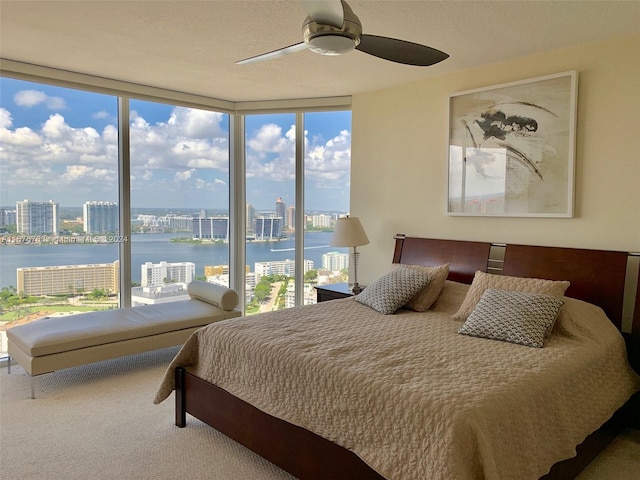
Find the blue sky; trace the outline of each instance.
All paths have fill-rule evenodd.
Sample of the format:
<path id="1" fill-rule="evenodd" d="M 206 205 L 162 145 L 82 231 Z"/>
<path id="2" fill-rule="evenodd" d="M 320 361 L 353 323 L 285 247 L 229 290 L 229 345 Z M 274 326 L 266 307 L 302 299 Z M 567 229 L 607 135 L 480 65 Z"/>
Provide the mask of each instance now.
<path id="1" fill-rule="evenodd" d="M 58 201 L 61 207 L 81 206 L 85 201 L 117 201 L 117 101 L 115 97 L 0 77 L 0 205 L 11 207 L 17 200 Z M 227 208 L 229 191 L 228 150 L 229 116 L 219 113 L 135 100 L 131 100 L 131 194 L 133 207 L 202 208 Z M 348 211 L 349 204 L 351 124 L 351 112 L 318 112 L 305 115 L 305 210 Z M 294 180 L 295 118 L 293 114 L 246 116 L 247 174 L 247 201 L 260 210 L 274 209 L 276 197 L 282 197 L 287 205 L 293 205 L 295 186 Z"/>

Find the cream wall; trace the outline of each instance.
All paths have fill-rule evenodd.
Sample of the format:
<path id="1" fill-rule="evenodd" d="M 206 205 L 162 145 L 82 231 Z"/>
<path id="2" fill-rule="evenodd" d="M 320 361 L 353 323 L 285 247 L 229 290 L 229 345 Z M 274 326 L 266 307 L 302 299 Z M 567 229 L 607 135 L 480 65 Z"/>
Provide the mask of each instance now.
<path id="1" fill-rule="evenodd" d="M 632 37 L 527 57 L 383 90 L 353 96 L 351 213 L 360 217 L 371 243 L 360 248 L 359 281 L 366 284 L 387 270 L 392 258 L 394 233 L 403 233 L 410 236 L 635 251 L 640 251 L 640 37 Z M 578 70 L 578 114 L 576 148 L 575 198 L 574 218 L 531 218 L 451 217 L 446 215 L 447 180 L 448 96 L 456 92 L 563 72 Z"/>

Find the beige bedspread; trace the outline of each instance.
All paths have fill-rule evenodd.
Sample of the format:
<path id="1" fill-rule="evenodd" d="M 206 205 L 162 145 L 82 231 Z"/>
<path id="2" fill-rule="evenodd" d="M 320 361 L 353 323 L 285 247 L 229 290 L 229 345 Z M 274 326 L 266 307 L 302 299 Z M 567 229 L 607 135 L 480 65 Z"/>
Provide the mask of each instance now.
<path id="1" fill-rule="evenodd" d="M 354 452 L 387 479 L 539 479 L 555 462 L 575 455 L 575 446 L 605 421 L 640 387 L 640 381 L 627 364 L 623 338 L 598 308 L 577 300 L 567 299 L 551 337 L 542 349 L 464 336 L 456 333 L 461 324 L 450 319 L 463 299 L 468 286 L 448 282 L 431 311 L 424 313 L 404 311 L 386 317 L 350 298 L 220 322 L 201 329 L 188 340 L 170 366 L 154 401 L 158 404 L 173 391 L 173 367 L 181 366 L 271 414 L 317 433 Z"/>

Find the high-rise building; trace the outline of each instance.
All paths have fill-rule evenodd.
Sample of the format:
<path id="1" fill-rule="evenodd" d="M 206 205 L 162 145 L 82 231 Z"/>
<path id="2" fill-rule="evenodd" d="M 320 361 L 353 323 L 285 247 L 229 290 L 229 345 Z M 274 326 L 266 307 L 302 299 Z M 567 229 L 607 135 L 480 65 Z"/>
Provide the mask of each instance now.
<path id="1" fill-rule="evenodd" d="M 248 233 L 253 233 L 253 223 L 256 216 L 256 212 L 255 208 L 252 204 L 248 203 L 246 205 L 246 229 Z"/>
<path id="2" fill-rule="evenodd" d="M 193 223 L 193 217 L 189 215 L 178 215 L 170 214 L 162 217 L 166 227 L 172 230 L 177 231 L 192 231 Z"/>
<path id="3" fill-rule="evenodd" d="M 313 227 L 326 228 L 331 228 L 333 221 L 333 216 L 326 214 L 319 214 L 311 216 L 311 224 Z"/>
<path id="4" fill-rule="evenodd" d="M 286 259 L 288 260 L 276 261 L 256 262 L 254 265 L 254 270 L 259 280 L 262 276 L 277 275 L 284 275 L 294 277 L 295 275 L 295 260 Z M 303 269 L 303 274 L 314 269 L 314 264 L 312 260 L 304 260 Z"/>
<path id="5" fill-rule="evenodd" d="M 164 260 L 159 263 L 155 264 L 151 262 L 147 262 L 141 266 L 141 287 L 155 286 L 159 286 L 171 283 L 182 283 L 187 284 L 193 280 L 195 276 L 195 264 L 191 262 L 185 262 L 169 263 Z"/>
<path id="6" fill-rule="evenodd" d="M 209 218 L 200 217 L 192 219 L 192 234 L 194 239 L 214 239 L 228 241 L 229 235 L 229 217 L 207 217 Z"/>
<path id="7" fill-rule="evenodd" d="M 282 227 L 283 217 L 265 217 L 259 216 L 254 219 L 254 228 L 253 228 L 256 239 L 267 240 L 282 238 L 283 225 Z"/>
<path id="8" fill-rule="evenodd" d="M 290 230 L 294 230 L 295 228 L 295 207 L 293 206 L 288 206 L 286 210 L 286 224 Z"/>
<path id="9" fill-rule="evenodd" d="M 286 218 L 286 214 L 285 213 L 286 207 L 285 203 L 280 196 L 276 199 L 275 208 L 275 217 L 279 217 L 283 219 L 283 222 Z M 287 227 L 286 223 L 283 227 Z"/>
<path id="10" fill-rule="evenodd" d="M 86 234 L 114 233 L 118 232 L 118 206 L 115 202 L 89 201 L 83 204 L 83 220 L 84 230 Z"/>
<path id="11" fill-rule="evenodd" d="M 0 208 L 0 226 L 16 225 L 16 210 L 11 210 Z"/>
<path id="12" fill-rule="evenodd" d="M 349 254 L 337 252 L 328 252 L 322 256 L 322 270 L 337 271 L 348 269 L 349 265 Z"/>
<path id="13" fill-rule="evenodd" d="M 59 222 L 58 203 L 53 201 L 45 202 L 32 202 L 27 199 L 16 202 L 16 217 L 17 233 L 29 235 L 32 234 L 55 234 L 59 232 Z"/>

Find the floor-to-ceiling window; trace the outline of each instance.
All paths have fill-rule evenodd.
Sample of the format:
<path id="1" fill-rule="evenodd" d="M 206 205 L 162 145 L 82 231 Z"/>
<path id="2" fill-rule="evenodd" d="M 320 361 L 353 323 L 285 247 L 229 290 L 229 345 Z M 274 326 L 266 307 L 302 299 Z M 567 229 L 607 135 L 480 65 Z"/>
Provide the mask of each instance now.
<path id="1" fill-rule="evenodd" d="M 305 254 L 315 252 L 314 269 L 305 274 L 304 304 L 315 303 L 316 294 L 312 286 L 330 283 L 348 282 L 349 254 L 346 248 L 329 247 L 331 236 L 337 217 L 349 213 L 350 197 L 351 133 L 351 111 L 331 111 L 307 113 L 304 115 L 305 137 L 304 171 L 305 235 Z"/>
<path id="2" fill-rule="evenodd" d="M 0 280 L 1 296 L 0 329 L 17 320 L 25 321 L 53 314 L 68 314 L 87 310 L 166 301 L 184 296 L 184 284 L 193 278 L 229 285 L 232 244 L 244 246 L 245 261 L 244 278 L 246 295 L 243 304 L 249 313 L 314 302 L 314 284 L 342 280 L 342 263 L 325 258 L 336 250 L 328 245 L 336 215 L 349 211 L 350 111 L 242 115 L 243 170 L 231 179 L 230 115 L 204 108 L 125 97 L 126 120 L 120 126 L 129 136 L 127 156 L 119 151 L 119 96 L 0 77 Z M 233 238 L 231 211 L 246 213 L 245 238 Z M 240 200 L 231 190 L 239 178 L 247 194 Z M 124 192 L 118 154 L 129 171 Z M 131 282 L 122 292 L 122 273 L 130 274 Z M 296 124 L 304 126 L 304 136 L 296 138 Z M 129 254 L 118 248 L 124 243 L 131 246 Z M 118 231 L 123 220 L 127 231 Z"/>
<path id="3" fill-rule="evenodd" d="M 246 162 L 247 289 L 247 313 L 287 308 L 300 304 L 316 303 L 315 284 L 347 281 L 348 251 L 330 247 L 330 239 L 337 216 L 349 212 L 351 112 L 346 111 L 303 113 L 304 141 L 296 144 L 296 114 L 247 115 L 245 128 Z M 304 183 L 301 206 L 296 203 L 296 182 Z M 296 250 L 302 245 L 303 252 L 300 266 L 296 262 Z M 303 243 L 296 243 L 296 235 L 303 236 Z M 303 290 L 300 295 L 296 296 L 296 285 Z M 296 162 L 302 162 L 302 168 L 296 170 Z M 296 271 L 302 278 L 296 282 Z"/>
<path id="4" fill-rule="evenodd" d="M 113 308 L 118 305 L 118 276 L 121 265 L 118 256 L 118 242 L 123 241 L 118 230 L 118 130 L 117 97 L 49 85 L 2 78 L 0 88 L 0 281 L 2 299 L 0 317 L 5 322 L 65 314 L 103 308 Z"/>
<path id="5" fill-rule="evenodd" d="M 295 289 L 295 225 L 288 214 L 296 209 L 295 194 L 296 179 L 295 156 L 295 113 L 269 115 L 248 115 L 245 119 L 245 137 L 246 227 L 246 259 L 247 263 L 246 284 L 247 304 L 245 313 L 255 313 L 286 308 L 287 292 Z"/>
<path id="6" fill-rule="evenodd" d="M 160 303 L 188 298 L 187 284 L 195 278 L 229 286 L 229 115 L 205 110 L 151 102 L 130 100 L 130 121 L 131 257 L 132 305 Z"/>

